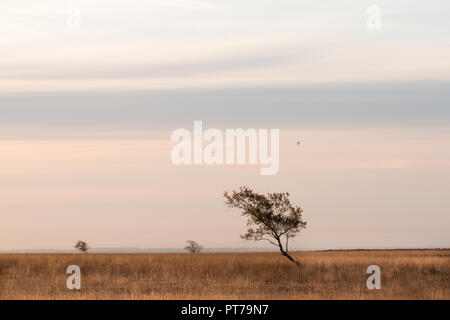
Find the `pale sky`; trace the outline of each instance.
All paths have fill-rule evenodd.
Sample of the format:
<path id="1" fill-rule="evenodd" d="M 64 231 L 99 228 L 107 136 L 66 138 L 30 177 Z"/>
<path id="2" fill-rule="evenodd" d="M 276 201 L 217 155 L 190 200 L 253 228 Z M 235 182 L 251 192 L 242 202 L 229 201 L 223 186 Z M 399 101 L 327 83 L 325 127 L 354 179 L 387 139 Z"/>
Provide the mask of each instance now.
<path id="1" fill-rule="evenodd" d="M 96 247 L 182 248 L 186 239 L 198 240 L 205 248 L 267 246 L 239 239 L 246 223 L 238 211 L 225 208 L 222 194 L 245 184 L 261 192 L 291 192 L 293 202 L 302 205 L 308 227 L 291 246 L 302 249 L 400 247 L 450 247 L 450 26 L 448 1 L 303 1 L 193 0 L 1 1 L 0 5 L 0 250 L 29 249 L 70 249 L 79 238 Z M 232 128 L 281 129 L 280 170 L 276 176 L 259 176 L 259 166 L 174 166 L 170 159 L 171 132 L 178 128 L 192 129 L 194 120 L 203 120 L 205 128 Z M 381 29 L 368 30 L 366 8 L 374 3 L 381 9 Z"/>

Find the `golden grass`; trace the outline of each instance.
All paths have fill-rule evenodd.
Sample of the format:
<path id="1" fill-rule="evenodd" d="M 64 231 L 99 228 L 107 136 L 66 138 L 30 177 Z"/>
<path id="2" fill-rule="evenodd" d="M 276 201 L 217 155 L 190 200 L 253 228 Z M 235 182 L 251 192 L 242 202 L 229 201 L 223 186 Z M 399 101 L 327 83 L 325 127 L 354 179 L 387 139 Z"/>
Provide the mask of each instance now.
<path id="1" fill-rule="evenodd" d="M 442 250 L 377 250 L 294 252 L 293 256 L 303 264 L 300 270 L 278 253 L 227 253 L 173 254 L 165 253 L 143 254 L 0 254 L 0 299 L 450 299 L 450 249 Z M 72 264 L 80 266 L 82 273 L 82 290 L 72 292 L 66 288 L 66 267 Z M 372 264 L 380 266 L 382 277 L 382 290 L 367 290 L 366 285 L 366 267 Z"/>

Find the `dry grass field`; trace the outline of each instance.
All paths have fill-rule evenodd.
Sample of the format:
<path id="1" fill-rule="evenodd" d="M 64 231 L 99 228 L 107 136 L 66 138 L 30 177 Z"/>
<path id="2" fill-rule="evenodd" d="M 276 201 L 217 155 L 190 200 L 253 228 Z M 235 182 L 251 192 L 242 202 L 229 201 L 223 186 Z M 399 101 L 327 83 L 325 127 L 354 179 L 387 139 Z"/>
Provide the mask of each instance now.
<path id="1" fill-rule="evenodd" d="M 0 299 L 450 299 L 450 250 L 357 250 L 349 251 L 295 252 L 293 256 L 302 262 L 302 269 L 298 269 L 278 253 L 225 253 L 173 254 L 165 253 L 143 254 L 0 254 Z M 78 265 L 82 272 L 82 289 L 71 291 L 66 288 L 66 267 L 73 264 Z M 367 290 L 366 285 L 366 267 L 373 264 L 381 266 L 382 290 Z"/>

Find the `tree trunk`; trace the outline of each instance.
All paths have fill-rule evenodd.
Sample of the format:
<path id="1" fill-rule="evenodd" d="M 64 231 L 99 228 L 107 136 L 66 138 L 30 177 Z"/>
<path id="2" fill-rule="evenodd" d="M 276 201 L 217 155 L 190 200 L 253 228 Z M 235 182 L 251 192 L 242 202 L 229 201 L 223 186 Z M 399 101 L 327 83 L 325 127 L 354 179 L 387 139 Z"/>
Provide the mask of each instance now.
<path id="1" fill-rule="evenodd" d="M 288 252 L 283 249 L 283 245 L 281 243 L 279 239 L 276 240 L 278 240 L 279 248 L 281 252 L 282 255 L 286 257 L 299 268 L 302 265 L 297 261 L 293 258 L 293 257 L 288 254 Z"/>
<path id="2" fill-rule="evenodd" d="M 299 267 L 302 265 L 291 256 L 286 252 L 284 251 L 282 251 L 282 255 L 284 255 L 286 257 L 293 263 L 298 267 Z"/>

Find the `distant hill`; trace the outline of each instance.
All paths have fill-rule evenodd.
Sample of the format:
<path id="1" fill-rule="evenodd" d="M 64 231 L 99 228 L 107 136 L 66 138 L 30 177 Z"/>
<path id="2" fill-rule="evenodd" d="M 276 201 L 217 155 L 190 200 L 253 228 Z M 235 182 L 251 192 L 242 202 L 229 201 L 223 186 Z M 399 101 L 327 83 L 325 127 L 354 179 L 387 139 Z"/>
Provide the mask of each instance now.
<path id="1" fill-rule="evenodd" d="M 181 248 L 149 248 L 127 247 L 123 248 L 93 248 L 88 251 L 91 253 L 159 253 L 157 252 L 166 253 L 176 253 L 187 252 Z M 204 248 L 201 252 L 257 252 L 278 251 L 277 248 Z M 80 251 L 73 249 L 62 250 L 55 249 L 24 249 L 20 250 L 0 250 L 0 253 L 75 253 Z"/>
<path id="2" fill-rule="evenodd" d="M 93 248 L 88 251 L 91 253 L 179 253 L 186 252 L 183 248 L 149 248 L 129 247 L 117 248 L 111 247 L 113 248 Z M 404 250 L 409 249 L 413 250 L 426 249 L 449 249 L 447 248 L 439 248 L 430 246 L 426 247 L 418 248 L 396 247 L 375 247 L 359 248 L 353 247 L 331 248 L 297 248 L 289 250 L 291 251 L 327 251 L 350 250 L 393 250 L 397 249 Z M 204 248 L 201 252 L 278 252 L 278 248 L 274 247 L 261 248 L 255 247 L 225 247 L 221 248 Z M 80 251 L 74 249 L 22 249 L 20 250 L 0 250 L 0 253 L 76 253 Z"/>

